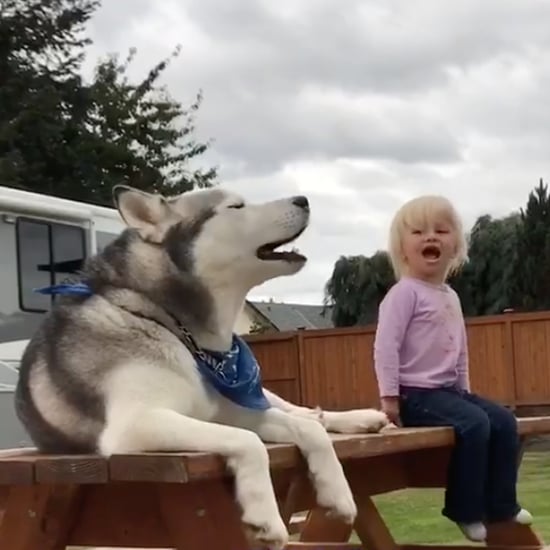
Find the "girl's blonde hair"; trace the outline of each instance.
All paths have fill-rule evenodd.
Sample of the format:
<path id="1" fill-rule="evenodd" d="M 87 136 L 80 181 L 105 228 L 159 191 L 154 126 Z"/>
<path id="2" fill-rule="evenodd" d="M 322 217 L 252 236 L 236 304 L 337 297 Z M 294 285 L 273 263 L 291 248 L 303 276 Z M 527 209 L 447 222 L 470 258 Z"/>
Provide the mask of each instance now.
<path id="1" fill-rule="evenodd" d="M 424 227 L 437 220 L 445 220 L 450 224 L 456 236 L 457 253 L 448 267 L 445 278 L 458 271 L 467 260 L 467 245 L 460 217 L 451 202 L 444 197 L 435 195 L 424 195 L 411 200 L 404 204 L 396 213 L 391 223 L 389 243 L 389 255 L 396 279 L 399 280 L 406 272 L 406 263 L 403 252 L 402 243 L 404 234 L 407 229 L 413 227 Z"/>

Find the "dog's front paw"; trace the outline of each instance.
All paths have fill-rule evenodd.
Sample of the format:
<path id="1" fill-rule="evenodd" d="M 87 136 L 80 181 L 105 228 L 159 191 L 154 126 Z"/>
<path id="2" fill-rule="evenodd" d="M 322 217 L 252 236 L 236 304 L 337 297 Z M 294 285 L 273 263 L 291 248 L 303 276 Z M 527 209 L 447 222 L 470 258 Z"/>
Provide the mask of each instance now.
<path id="1" fill-rule="evenodd" d="M 338 517 L 348 524 L 352 525 L 357 515 L 357 508 L 351 491 L 346 481 L 338 482 L 333 482 L 329 484 L 322 484 L 318 487 L 317 500 L 319 506 L 327 509 L 327 515 L 331 517 Z"/>
<path id="2" fill-rule="evenodd" d="M 327 431 L 339 433 L 377 433 L 387 426 L 390 422 L 387 416 L 384 412 L 374 409 L 354 409 L 354 410 L 334 412 L 325 412 L 325 424 Z"/>
<path id="3" fill-rule="evenodd" d="M 254 435 L 248 446 L 244 448 L 245 452 L 237 458 L 228 461 L 229 466 L 235 473 L 236 484 L 235 484 L 237 500 L 242 511 L 241 518 L 246 536 L 252 548 L 267 548 L 271 550 L 279 550 L 285 547 L 288 542 L 289 534 L 280 513 L 269 470 L 269 457 L 265 445 Z"/>
<path id="4" fill-rule="evenodd" d="M 265 548 L 271 550 L 282 550 L 288 543 L 289 535 L 285 525 L 278 513 L 273 514 L 265 513 L 260 507 L 246 512 L 242 519 L 243 519 L 245 534 L 251 547 L 254 548 Z"/>
<path id="5" fill-rule="evenodd" d="M 390 422 L 384 426 L 380 431 L 380 433 L 387 433 L 385 432 L 392 430 L 397 429 L 400 427 L 392 422 Z"/>

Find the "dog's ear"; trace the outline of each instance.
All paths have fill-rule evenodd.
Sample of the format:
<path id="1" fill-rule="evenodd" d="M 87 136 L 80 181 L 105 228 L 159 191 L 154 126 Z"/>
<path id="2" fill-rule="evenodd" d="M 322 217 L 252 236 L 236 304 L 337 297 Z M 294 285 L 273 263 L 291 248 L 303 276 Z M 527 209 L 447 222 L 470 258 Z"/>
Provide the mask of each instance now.
<path id="1" fill-rule="evenodd" d="M 114 204 L 127 226 L 137 230 L 143 239 L 152 242 L 161 242 L 170 226 L 174 223 L 175 213 L 170 207 L 165 198 L 157 194 L 152 194 L 124 185 L 116 185 L 113 189 L 113 200 Z"/>

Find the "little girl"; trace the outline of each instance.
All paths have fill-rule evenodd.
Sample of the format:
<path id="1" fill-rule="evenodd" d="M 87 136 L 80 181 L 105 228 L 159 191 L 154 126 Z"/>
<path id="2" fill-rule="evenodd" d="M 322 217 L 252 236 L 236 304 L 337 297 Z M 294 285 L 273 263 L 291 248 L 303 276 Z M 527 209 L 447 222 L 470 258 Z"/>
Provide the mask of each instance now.
<path id="1" fill-rule="evenodd" d="M 511 520 L 524 524 L 532 523 L 532 515 L 518 505 L 516 494 L 519 441 L 515 416 L 506 408 L 470 392 L 469 385 L 467 341 L 464 319 L 458 294 L 444 281 L 466 261 L 467 248 L 460 219 L 452 205 L 444 197 L 424 196 L 406 203 L 396 214 L 391 225 L 389 253 L 397 281 L 389 290 L 380 305 L 374 348 L 374 361 L 383 410 L 395 424 L 406 426 L 450 426 L 454 428 L 456 441 L 448 474 L 443 515 L 456 522 L 468 540 L 481 542 L 486 539 L 486 523 Z"/>

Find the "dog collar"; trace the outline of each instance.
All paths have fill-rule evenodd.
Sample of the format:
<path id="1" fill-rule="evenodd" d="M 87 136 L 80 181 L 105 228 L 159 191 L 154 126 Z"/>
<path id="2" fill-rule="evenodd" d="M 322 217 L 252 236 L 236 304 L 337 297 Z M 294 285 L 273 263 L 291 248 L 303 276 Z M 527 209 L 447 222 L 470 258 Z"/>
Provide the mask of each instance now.
<path id="1" fill-rule="evenodd" d="M 178 338 L 187 347 L 194 357 L 198 370 L 211 386 L 226 398 L 239 405 L 246 408 L 261 410 L 269 409 L 271 405 L 263 393 L 261 374 L 257 360 L 246 342 L 236 334 L 233 335 L 231 348 L 225 352 L 204 349 L 199 347 L 188 329 L 183 326 L 177 319 L 173 318 L 178 330 Z M 38 293 L 52 295 L 93 296 L 93 290 L 85 283 L 63 283 L 33 290 Z M 170 330 L 167 326 L 156 319 L 145 317 L 155 322 Z"/>

